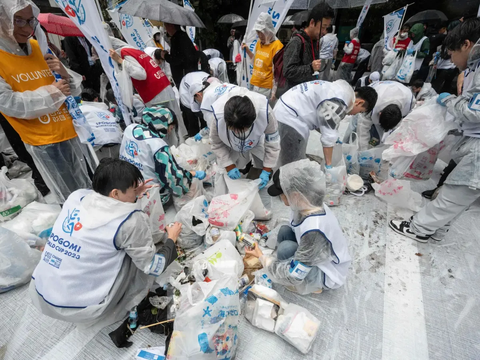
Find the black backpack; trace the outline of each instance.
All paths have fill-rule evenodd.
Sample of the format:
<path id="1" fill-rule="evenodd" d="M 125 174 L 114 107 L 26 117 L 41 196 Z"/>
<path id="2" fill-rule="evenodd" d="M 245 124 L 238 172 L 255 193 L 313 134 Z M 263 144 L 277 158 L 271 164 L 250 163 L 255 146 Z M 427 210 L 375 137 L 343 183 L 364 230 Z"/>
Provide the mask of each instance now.
<path id="1" fill-rule="evenodd" d="M 283 72 L 283 57 L 285 49 L 285 47 L 284 46 L 281 50 L 276 53 L 273 59 L 274 69 L 274 76 L 275 82 L 276 82 L 279 89 L 285 87 L 287 83 L 287 79 L 284 77 Z M 303 50 L 300 57 L 301 58 L 303 57 L 303 53 L 305 49 L 305 39 L 298 33 L 293 36 L 297 36 L 301 39 L 303 46 Z"/>

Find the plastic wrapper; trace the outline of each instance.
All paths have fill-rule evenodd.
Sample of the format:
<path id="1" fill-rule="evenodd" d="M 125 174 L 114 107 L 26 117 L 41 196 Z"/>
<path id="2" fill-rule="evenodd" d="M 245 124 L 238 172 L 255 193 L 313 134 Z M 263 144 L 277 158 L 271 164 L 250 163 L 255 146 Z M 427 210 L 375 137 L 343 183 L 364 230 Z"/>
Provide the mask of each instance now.
<path id="1" fill-rule="evenodd" d="M 370 172 L 374 171 L 376 175 L 380 175 L 382 167 L 382 155 L 386 148 L 385 146 L 378 146 L 368 150 L 360 151 L 358 155 L 358 159 L 360 168 L 360 172 L 359 175 L 364 179 L 368 179 Z"/>
<path id="2" fill-rule="evenodd" d="M 9 179 L 6 174 L 8 170 L 6 167 L 2 167 L 0 174 L 0 222 L 6 221 L 11 219 L 18 215 L 23 208 L 37 198 L 37 192 L 34 184 L 27 180 L 23 179 Z"/>
<path id="3" fill-rule="evenodd" d="M 446 113 L 446 108 L 437 104 L 435 99 L 430 99 L 424 103 L 421 107 L 416 108 L 403 119 L 396 130 L 386 138 L 385 145 L 392 145 L 383 154 L 383 159 L 389 161 L 402 156 L 413 156 L 422 153 L 439 144 L 447 135 L 449 131 L 458 128 L 454 122 L 445 121 Z"/>
<path id="4" fill-rule="evenodd" d="M 259 220 L 270 220 L 272 215 L 271 211 L 265 207 L 259 194 L 258 190 L 254 192 L 254 198 L 250 207 L 250 209 L 254 215 L 254 219 Z M 238 193 L 251 188 L 251 184 L 252 180 L 244 179 L 231 180 L 228 176 L 229 175 L 225 175 L 225 180 L 229 193 Z"/>
<path id="5" fill-rule="evenodd" d="M 182 223 L 182 229 L 177 241 L 177 245 L 184 249 L 188 249 L 196 247 L 203 243 L 203 237 L 205 234 L 208 227 L 208 215 L 207 213 L 208 203 L 204 195 L 188 202 L 176 215 L 174 221 Z"/>
<path id="6" fill-rule="evenodd" d="M 275 328 L 275 333 L 283 339 L 292 345 L 304 354 L 307 354 L 310 350 L 317 336 L 320 325 L 320 321 L 307 310 L 306 309 L 294 304 L 288 304 L 284 310 L 283 314 L 278 316 Z"/>
<path id="7" fill-rule="evenodd" d="M 415 55 L 406 55 L 403 59 L 402 63 L 395 77 L 395 79 L 399 81 L 400 82 L 408 84 L 410 81 L 412 76 L 415 69 L 416 52 Z"/>
<path id="8" fill-rule="evenodd" d="M 208 209 L 209 221 L 212 226 L 227 230 L 234 230 L 250 207 L 254 200 L 256 195 L 258 195 L 258 185 L 261 180 L 257 180 L 253 181 L 250 181 L 246 187 L 242 191 L 214 197 Z"/>
<path id="9" fill-rule="evenodd" d="M 359 150 L 358 142 L 358 138 L 356 133 L 352 133 L 350 136 L 350 143 L 342 143 L 342 150 L 344 158 L 346 169 L 348 174 L 354 174 L 358 175 L 360 170 L 358 160 L 358 148 Z"/>
<path id="10" fill-rule="evenodd" d="M 212 280 L 220 279 L 226 275 L 231 276 L 240 277 L 244 270 L 242 258 L 238 252 L 229 240 L 219 240 L 215 244 L 193 259 L 193 273 L 197 281 L 202 281 L 206 278 L 203 274 L 205 269 L 208 271 L 206 276 Z"/>
<path id="11" fill-rule="evenodd" d="M 399 56 L 395 57 L 391 64 L 392 65 L 385 65 L 383 69 L 382 70 L 383 78 L 381 79 L 385 80 L 389 80 L 394 79 L 399 69 L 402 64 L 403 57 Z"/>
<path id="12" fill-rule="evenodd" d="M 189 191 L 181 196 L 173 196 L 173 203 L 176 211 L 178 212 L 189 202 L 203 195 L 204 191 L 203 184 L 199 179 L 193 177 L 190 187 Z"/>
<path id="13" fill-rule="evenodd" d="M 324 201 L 327 205 L 331 206 L 340 205 L 340 199 L 345 191 L 347 178 L 347 172 L 345 163 L 342 151 L 342 145 L 335 145 L 332 158 L 332 169 L 325 169 L 326 187 L 326 191 Z"/>
<path id="14" fill-rule="evenodd" d="M 236 239 L 236 235 L 234 231 L 222 230 L 218 229 L 214 227 L 209 227 L 207 230 L 205 238 L 205 244 L 208 246 L 214 245 L 213 244 L 222 240 L 226 240 L 230 241 L 233 245 L 235 245 Z M 212 229 L 216 229 L 219 233 L 218 237 L 215 239 L 212 235 Z"/>
<path id="15" fill-rule="evenodd" d="M 393 160 L 390 168 L 389 175 L 394 178 L 400 179 L 403 178 L 417 180 L 428 180 L 433 173 L 435 164 L 439 154 L 444 146 L 443 142 L 424 152 L 412 157 L 399 157 Z"/>
<path id="16" fill-rule="evenodd" d="M 139 200 L 142 211 L 148 215 L 149 219 L 149 223 L 152 233 L 153 238 L 161 238 L 162 240 L 166 240 L 165 232 L 166 222 L 164 209 L 161 200 L 159 187 L 153 187 L 149 192 L 149 197 L 145 196 Z"/>
<path id="17" fill-rule="evenodd" d="M 400 208 L 405 208 L 417 212 L 421 209 L 422 202 L 422 198 L 420 194 L 413 191 L 410 186 L 410 182 L 408 181 L 390 178 L 379 184 L 373 183 L 372 186 L 375 191 L 375 195 L 379 198 L 390 204 Z"/>
<path id="18" fill-rule="evenodd" d="M 37 202 L 32 202 L 26 206 L 18 216 L 11 220 L 2 224 L 2 227 L 14 232 L 28 242 L 30 246 L 40 245 L 39 240 L 49 238 L 53 226 L 61 210 L 60 205 L 50 204 L 45 204 Z"/>
<path id="19" fill-rule="evenodd" d="M 168 350 L 167 358 L 172 360 L 203 359 L 201 360 L 234 359 L 238 343 L 238 326 L 240 310 L 238 287 L 238 281 L 236 276 L 225 276 L 220 279 L 209 282 L 197 282 L 190 284 L 177 286 L 181 292 L 179 308 L 175 319 L 174 330 Z"/>
<path id="20" fill-rule="evenodd" d="M 4 228 L 0 228 L 0 293 L 8 291 L 29 282 L 33 272 L 40 259 L 41 253 L 40 251 L 30 248 L 25 241 L 13 232 Z"/>

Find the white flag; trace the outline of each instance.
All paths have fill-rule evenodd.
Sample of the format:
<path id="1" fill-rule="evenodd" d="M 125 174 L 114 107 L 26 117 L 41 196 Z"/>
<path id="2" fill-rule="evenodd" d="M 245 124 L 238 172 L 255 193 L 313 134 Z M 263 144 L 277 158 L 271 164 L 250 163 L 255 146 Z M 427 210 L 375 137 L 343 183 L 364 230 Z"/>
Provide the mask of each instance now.
<path id="1" fill-rule="evenodd" d="M 126 125 L 130 124 L 130 114 L 123 104 L 120 89 L 115 74 L 115 70 L 117 65 L 110 57 L 108 52 L 112 47 L 108 35 L 105 30 L 96 6 L 95 1 L 87 1 L 71 4 L 73 1 L 61 0 L 57 0 L 57 4 L 82 32 L 95 49 L 100 59 L 103 68 L 111 84 L 118 105 L 122 112 Z"/>
<path id="2" fill-rule="evenodd" d="M 371 4 L 372 0 L 366 0 L 361 12 L 357 21 L 357 23 L 356 27 L 361 27 L 362 24 L 367 14 Z"/>
<path id="3" fill-rule="evenodd" d="M 194 42 L 195 44 L 195 33 L 196 35 L 195 27 L 190 26 L 186 26 L 186 31 L 190 38 L 193 44 Z M 189 0 L 183 0 L 184 9 L 185 8 L 189 9 L 192 11 L 194 11 L 194 9 Z"/>
<path id="4" fill-rule="evenodd" d="M 118 6 L 114 9 L 109 11 L 112 20 L 117 26 L 128 44 L 143 51 L 149 42 L 153 37 L 150 23 L 138 17 L 134 17 L 128 14 L 118 13 Z M 146 28 L 149 27 L 150 31 Z"/>
<path id="5" fill-rule="evenodd" d="M 393 41 L 395 34 L 399 31 L 403 16 L 407 8 L 405 7 L 401 9 L 384 16 L 384 45 L 385 49 L 389 50 L 393 50 Z"/>

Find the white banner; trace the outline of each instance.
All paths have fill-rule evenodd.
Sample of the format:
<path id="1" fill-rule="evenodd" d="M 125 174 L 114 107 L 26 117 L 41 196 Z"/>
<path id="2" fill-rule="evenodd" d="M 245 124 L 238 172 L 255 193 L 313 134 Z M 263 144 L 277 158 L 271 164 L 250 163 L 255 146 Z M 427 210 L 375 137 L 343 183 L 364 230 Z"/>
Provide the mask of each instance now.
<path id="1" fill-rule="evenodd" d="M 254 52 L 258 39 L 256 32 L 252 31 L 254 25 L 257 20 L 260 13 L 265 12 L 271 15 L 273 24 L 276 32 L 278 31 L 284 20 L 294 0 L 281 0 L 275 1 L 259 0 L 255 0 L 251 13 L 248 19 L 247 29 L 244 37 L 243 42 L 247 44 L 252 52 Z M 253 72 L 253 65 L 247 55 L 245 60 L 243 51 L 242 53 L 242 70 L 248 68 L 247 76 L 245 76 L 244 70 L 242 76 L 242 80 L 240 86 L 248 87 L 248 84 Z M 248 62 L 245 67 L 244 61 Z"/>
<path id="2" fill-rule="evenodd" d="M 148 45 L 148 43 L 153 37 L 151 24 L 138 17 L 133 17 L 133 16 L 121 13 L 118 13 L 118 6 L 114 9 L 109 11 L 112 20 L 117 26 L 121 32 L 126 41 L 129 45 L 139 49 L 144 50 Z"/>
<path id="3" fill-rule="evenodd" d="M 122 112 L 126 125 L 130 124 L 130 114 L 123 104 L 119 86 L 115 74 L 115 70 L 117 65 L 110 57 L 108 52 L 112 47 L 108 35 L 103 27 L 102 21 L 98 12 L 95 1 L 69 0 L 55 0 L 58 5 L 82 32 L 95 49 L 100 59 L 103 68 L 110 81 L 118 105 Z"/>
<path id="4" fill-rule="evenodd" d="M 367 14 L 371 4 L 372 0 L 366 0 L 361 12 L 357 21 L 356 27 L 361 27 L 362 24 Z"/>
<path id="5" fill-rule="evenodd" d="M 395 34 L 399 31 L 403 16 L 407 8 L 405 7 L 401 9 L 384 16 L 384 45 L 385 49 L 389 50 L 393 50 L 393 42 Z"/>
<path id="6" fill-rule="evenodd" d="M 195 27 L 187 26 L 186 27 L 186 31 L 190 38 L 193 44 L 194 43 L 195 45 Z M 185 8 L 186 8 L 192 11 L 194 11 L 194 9 L 189 0 L 183 0 L 184 9 Z"/>

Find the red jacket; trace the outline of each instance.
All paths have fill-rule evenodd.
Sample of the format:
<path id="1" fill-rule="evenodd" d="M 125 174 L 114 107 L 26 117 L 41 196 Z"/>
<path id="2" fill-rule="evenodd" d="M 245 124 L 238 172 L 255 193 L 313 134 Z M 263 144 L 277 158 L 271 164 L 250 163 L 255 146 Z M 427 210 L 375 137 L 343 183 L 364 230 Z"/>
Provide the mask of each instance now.
<path id="1" fill-rule="evenodd" d="M 350 55 L 345 53 L 345 54 L 342 59 L 342 62 L 352 64 L 354 64 L 358 55 L 360 48 L 360 43 L 356 40 L 355 39 L 350 42 L 353 44 L 353 50 Z"/>
<path id="2" fill-rule="evenodd" d="M 133 85 L 144 102 L 147 103 L 153 99 L 170 84 L 170 82 L 165 74 L 152 58 L 141 50 L 130 48 L 121 48 L 121 57 L 130 56 L 137 60 L 140 65 L 145 69 L 147 76 L 145 80 L 137 80 L 132 78 L 132 83 Z"/>
<path id="3" fill-rule="evenodd" d="M 396 43 L 395 49 L 403 50 L 407 49 L 408 46 L 412 40 L 408 37 L 406 39 L 402 40 L 398 40 L 397 45 Z M 394 37 L 394 42 L 395 44 L 396 37 Z"/>

